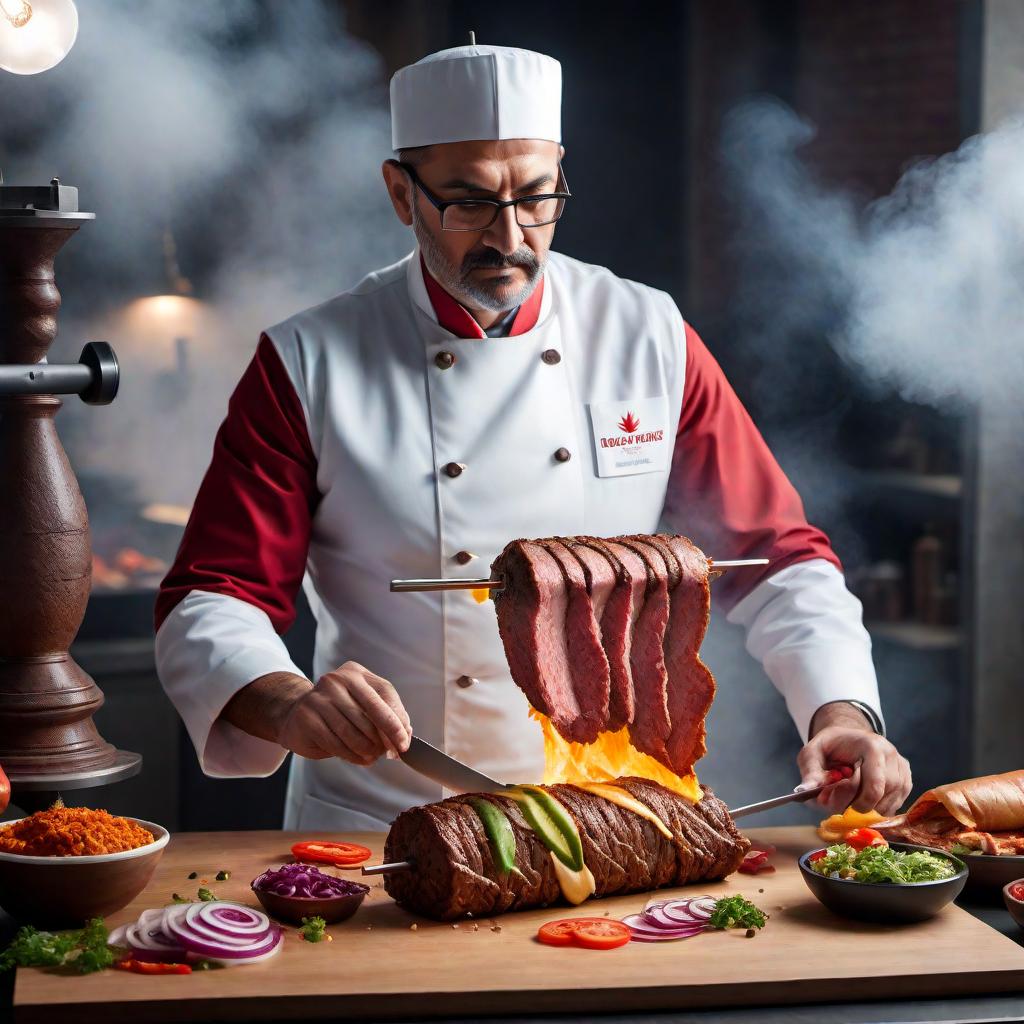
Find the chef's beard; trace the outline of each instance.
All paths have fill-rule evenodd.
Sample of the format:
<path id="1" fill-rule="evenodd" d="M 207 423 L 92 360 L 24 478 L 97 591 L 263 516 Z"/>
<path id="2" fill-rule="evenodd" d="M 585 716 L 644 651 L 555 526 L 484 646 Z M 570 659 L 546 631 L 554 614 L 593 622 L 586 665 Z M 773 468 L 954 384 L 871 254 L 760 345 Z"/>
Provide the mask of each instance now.
<path id="1" fill-rule="evenodd" d="M 489 248 L 477 253 L 469 252 L 463 260 L 461 267 L 457 267 L 449 260 L 431 232 L 424 223 L 415 204 L 413 204 L 413 227 L 427 268 L 440 285 L 451 295 L 465 306 L 495 312 L 507 312 L 521 305 L 532 293 L 544 269 L 544 262 L 525 244 L 508 256 Z M 514 267 L 523 269 L 528 277 L 524 285 L 511 294 L 507 294 L 507 285 L 475 280 L 470 273 L 476 268 Z"/>

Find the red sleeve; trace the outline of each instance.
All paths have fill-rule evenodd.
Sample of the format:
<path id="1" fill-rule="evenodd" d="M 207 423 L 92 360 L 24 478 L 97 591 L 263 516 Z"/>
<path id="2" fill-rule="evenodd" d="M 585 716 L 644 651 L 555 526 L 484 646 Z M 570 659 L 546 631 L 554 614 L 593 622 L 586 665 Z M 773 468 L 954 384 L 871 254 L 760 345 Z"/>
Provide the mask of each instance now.
<path id="1" fill-rule="evenodd" d="M 742 570 L 726 574 L 715 586 L 715 594 L 729 608 L 762 581 L 792 563 L 822 557 L 842 569 L 825 533 L 808 523 L 800 497 L 776 461 L 754 423 L 698 334 L 686 325 L 687 357 L 684 393 L 665 508 L 668 521 L 713 557 L 724 559 L 767 557 L 771 563 L 762 570 Z"/>
<path id="2" fill-rule="evenodd" d="M 320 497 L 316 487 L 316 463 L 299 397 L 271 341 L 262 335 L 255 354 L 229 401 L 228 413 L 216 436 L 212 459 L 199 490 L 173 566 L 160 586 L 155 615 L 157 630 L 176 605 L 193 589 L 236 597 L 265 610 L 278 634 L 284 632 L 295 619 L 294 601 L 303 576 L 309 543 L 312 517 Z"/>

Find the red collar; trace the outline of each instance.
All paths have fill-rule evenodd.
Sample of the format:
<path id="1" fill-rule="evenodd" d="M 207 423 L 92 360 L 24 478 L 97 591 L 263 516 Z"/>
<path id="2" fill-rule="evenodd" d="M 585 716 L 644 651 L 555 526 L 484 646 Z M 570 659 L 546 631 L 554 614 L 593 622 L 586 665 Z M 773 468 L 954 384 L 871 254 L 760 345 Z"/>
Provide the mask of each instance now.
<path id="1" fill-rule="evenodd" d="M 421 267 L 425 286 L 439 324 L 458 338 L 485 338 L 486 334 L 471 314 L 441 287 L 428 270 L 421 254 Z M 521 305 L 514 319 L 509 335 L 514 337 L 534 329 L 539 318 L 545 278 L 541 277 L 533 292 Z"/>

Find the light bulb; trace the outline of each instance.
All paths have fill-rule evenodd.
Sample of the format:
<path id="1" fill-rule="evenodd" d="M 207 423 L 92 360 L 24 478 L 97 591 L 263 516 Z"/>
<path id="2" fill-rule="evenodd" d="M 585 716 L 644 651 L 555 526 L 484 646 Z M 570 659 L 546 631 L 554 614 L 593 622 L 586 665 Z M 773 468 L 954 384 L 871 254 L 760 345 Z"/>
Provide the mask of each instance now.
<path id="1" fill-rule="evenodd" d="M 74 44 L 78 29 L 78 14 L 73 0 L 0 0 L 0 69 L 23 75 L 36 74 L 52 68 L 66 56 Z"/>

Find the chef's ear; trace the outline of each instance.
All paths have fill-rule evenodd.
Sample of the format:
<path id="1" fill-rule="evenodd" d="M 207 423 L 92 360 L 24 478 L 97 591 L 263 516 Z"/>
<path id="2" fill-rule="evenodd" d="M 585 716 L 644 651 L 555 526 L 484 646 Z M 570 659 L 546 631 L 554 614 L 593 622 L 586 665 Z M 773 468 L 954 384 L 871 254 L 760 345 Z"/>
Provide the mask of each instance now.
<path id="1" fill-rule="evenodd" d="M 388 192 L 397 216 L 401 222 L 407 226 L 411 226 L 413 222 L 412 209 L 412 204 L 415 200 L 414 191 L 410 177 L 398 160 L 389 157 L 382 165 L 382 172 Z"/>

